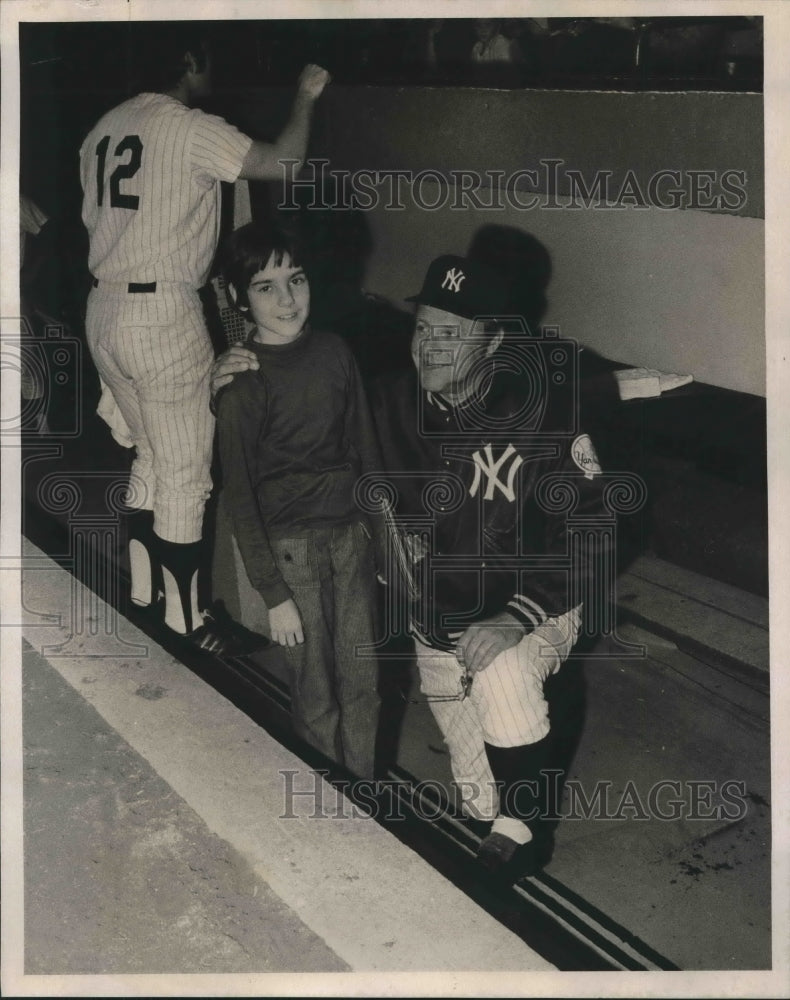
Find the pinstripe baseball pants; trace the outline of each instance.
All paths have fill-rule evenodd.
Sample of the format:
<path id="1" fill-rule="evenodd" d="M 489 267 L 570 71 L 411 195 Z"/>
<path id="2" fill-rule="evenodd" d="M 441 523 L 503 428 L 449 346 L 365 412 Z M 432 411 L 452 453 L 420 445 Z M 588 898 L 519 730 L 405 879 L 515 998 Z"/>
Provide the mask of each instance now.
<path id="1" fill-rule="evenodd" d="M 213 352 L 197 293 L 183 286 L 149 294 L 128 294 L 124 286 L 102 282 L 89 293 L 86 324 L 88 346 L 101 379 L 112 392 L 136 450 L 127 502 L 131 507 L 154 510 L 154 530 L 163 540 L 183 544 L 201 539 L 204 507 L 211 490 L 210 465 L 215 421 L 210 411 L 209 383 Z"/>
<path id="2" fill-rule="evenodd" d="M 469 695 L 463 700 L 431 701 L 430 706 L 450 752 L 452 773 L 463 799 L 465 811 L 479 819 L 493 820 L 498 812 L 498 798 L 484 743 L 499 747 L 514 747 L 536 743 L 549 733 L 548 707 L 543 691 L 545 680 L 559 669 L 575 644 L 581 625 L 581 606 L 558 617 L 549 619 L 514 646 L 497 656 L 486 669 L 475 674 Z M 416 640 L 417 662 L 423 696 L 449 696 L 460 693 L 461 668 L 454 654 L 436 650 Z"/>

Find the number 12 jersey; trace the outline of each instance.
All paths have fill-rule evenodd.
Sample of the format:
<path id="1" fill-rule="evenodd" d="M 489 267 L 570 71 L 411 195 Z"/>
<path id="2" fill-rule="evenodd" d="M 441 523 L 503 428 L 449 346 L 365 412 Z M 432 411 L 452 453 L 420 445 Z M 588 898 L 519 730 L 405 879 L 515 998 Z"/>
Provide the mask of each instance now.
<path id="1" fill-rule="evenodd" d="M 90 236 L 89 268 L 94 277 L 105 282 L 178 282 L 199 289 L 207 278 L 219 237 L 220 181 L 235 182 L 253 140 L 219 117 L 191 108 L 164 94 L 142 93 L 107 112 L 89 133 L 80 150 L 80 170 L 84 195 L 82 217 Z"/>

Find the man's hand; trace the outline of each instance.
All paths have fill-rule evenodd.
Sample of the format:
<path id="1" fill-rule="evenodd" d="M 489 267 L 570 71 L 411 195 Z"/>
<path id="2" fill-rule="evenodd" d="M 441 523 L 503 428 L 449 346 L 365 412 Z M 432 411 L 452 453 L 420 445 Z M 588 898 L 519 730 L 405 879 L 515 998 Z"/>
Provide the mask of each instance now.
<path id="1" fill-rule="evenodd" d="M 259 365 L 256 355 L 252 351 L 236 344 L 216 359 L 212 367 L 210 387 L 212 399 L 219 389 L 230 382 L 237 373 L 250 369 L 257 370 Z"/>
<path id="2" fill-rule="evenodd" d="M 272 641 L 284 646 L 295 646 L 304 642 L 304 637 L 301 619 L 297 606 L 291 598 L 269 610 L 269 622 Z"/>
<path id="3" fill-rule="evenodd" d="M 473 673 L 485 670 L 499 654 L 518 644 L 525 634 L 523 625 L 513 616 L 505 611 L 488 619 L 470 626 L 459 639 L 456 645 L 456 655 L 460 663 Z"/>
<path id="4" fill-rule="evenodd" d="M 330 74 L 323 68 L 314 64 L 308 64 L 303 69 L 298 82 L 298 93 L 303 96 L 311 100 L 317 100 L 331 79 Z"/>

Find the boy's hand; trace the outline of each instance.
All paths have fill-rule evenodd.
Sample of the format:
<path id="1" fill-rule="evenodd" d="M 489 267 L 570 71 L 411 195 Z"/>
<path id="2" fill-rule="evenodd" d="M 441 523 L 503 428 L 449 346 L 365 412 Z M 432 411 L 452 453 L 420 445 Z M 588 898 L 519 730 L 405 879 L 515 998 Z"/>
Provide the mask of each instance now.
<path id="1" fill-rule="evenodd" d="M 240 345 L 236 344 L 217 358 L 214 363 L 211 373 L 210 391 L 212 398 L 216 395 L 217 391 L 232 380 L 236 373 L 250 369 L 257 370 L 259 365 L 256 354 Z"/>
<path id="2" fill-rule="evenodd" d="M 304 637 L 301 619 L 298 608 L 293 599 L 289 599 L 269 610 L 269 622 L 272 641 L 284 646 L 295 646 L 304 642 Z"/>
<path id="3" fill-rule="evenodd" d="M 317 100 L 325 87 L 331 80 L 330 74 L 323 68 L 314 64 L 308 64 L 303 69 L 298 82 L 298 93 L 312 100 Z"/>

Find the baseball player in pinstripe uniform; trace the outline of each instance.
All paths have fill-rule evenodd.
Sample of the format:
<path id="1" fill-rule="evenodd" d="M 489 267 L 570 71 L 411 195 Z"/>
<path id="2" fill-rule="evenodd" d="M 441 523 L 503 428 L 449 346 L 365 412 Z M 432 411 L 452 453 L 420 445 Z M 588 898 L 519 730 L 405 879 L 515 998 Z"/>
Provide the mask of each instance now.
<path id="1" fill-rule="evenodd" d="M 209 375 L 214 357 L 197 292 L 207 279 L 219 237 L 220 181 L 281 179 L 281 159 L 303 160 L 313 107 L 329 78 L 325 70 L 311 64 L 303 70 L 288 123 L 274 144 L 253 140 L 222 119 L 192 106 L 211 91 L 211 54 L 201 28 L 178 22 L 151 26 L 138 40 L 139 65 L 151 67 L 143 91 L 105 114 L 87 136 L 80 151 L 84 222 L 90 235 L 89 266 L 94 279 L 87 310 L 87 340 L 105 391 L 98 411 L 109 423 L 117 440 L 136 449 L 128 494 L 132 603 L 142 608 L 155 606 L 161 580 L 165 624 L 196 647 L 232 655 L 237 638 L 198 607 L 198 583 L 204 507 L 211 490 L 210 468 L 214 423 L 209 404 Z"/>
<path id="2" fill-rule="evenodd" d="M 502 314 L 510 296 L 498 273 L 477 260 L 447 255 L 432 261 L 420 292 L 409 300 L 418 303 L 411 351 L 416 371 L 377 384 L 371 400 L 383 457 L 398 496 L 397 511 L 402 520 L 425 518 L 427 502 L 434 518 L 427 547 L 419 536 L 406 538 L 416 565 L 429 567 L 422 576 L 422 599 L 412 602 L 411 617 L 421 685 L 449 749 L 454 777 L 469 814 L 494 822 L 478 853 L 486 870 L 508 880 L 538 870 L 550 856 L 551 840 L 546 814 L 552 761 L 550 724 L 543 684 L 568 656 L 580 632 L 582 576 L 592 577 L 595 552 L 592 546 L 569 568 L 568 518 L 541 494 L 541 483 L 553 482 L 577 495 L 575 513 L 591 524 L 603 513 L 601 469 L 591 439 L 584 432 L 568 434 L 567 407 L 573 405 L 573 394 L 553 393 L 522 364 L 524 347 L 508 347 Z M 212 387 L 217 388 L 237 371 L 256 364 L 242 348 L 236 347 L 216 361 Z"/>

